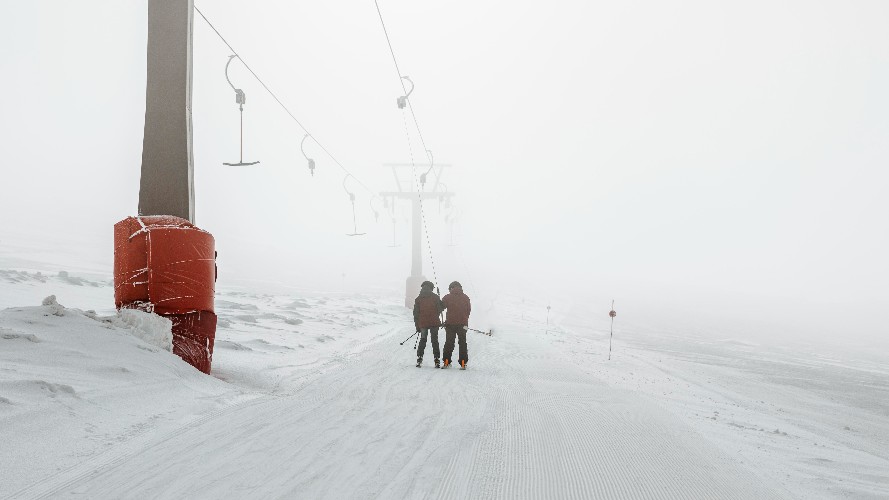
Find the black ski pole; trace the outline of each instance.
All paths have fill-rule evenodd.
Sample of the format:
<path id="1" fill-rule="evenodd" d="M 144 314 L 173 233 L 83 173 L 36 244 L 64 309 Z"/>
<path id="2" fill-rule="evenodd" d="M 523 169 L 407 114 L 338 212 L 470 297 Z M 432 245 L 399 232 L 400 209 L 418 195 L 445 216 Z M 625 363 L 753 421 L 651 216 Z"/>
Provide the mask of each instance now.
<path id="1" fill-rule="evenodd" d="M 488 336 L 492 336 L 493 331 L 492 329 L 488 331 L 484 331 L 472 328 L 466 328 L 469 330 L 483 334 Z"/>
<path id="2" fill-rule="evenodd" d="M 409 337 L 400 343 L 400 345 L 402 345 L 409 340 L 419 333 L 419 331 L 418 331 L 414 333 Z"/>
<path id="3" fill-rule="evenodd" d="M 614 309 L 614 299 L 612 302 L 612 307 L 610 313 L 609 311 L 609 315 L 611 318 L 611 330 L 609 344 L 609 355 L 608 360 L 610 360 L 611 356 L 612 347 L 613 331 L 613 325 L 614 317 L 616 316 L 616 312 Z"/>

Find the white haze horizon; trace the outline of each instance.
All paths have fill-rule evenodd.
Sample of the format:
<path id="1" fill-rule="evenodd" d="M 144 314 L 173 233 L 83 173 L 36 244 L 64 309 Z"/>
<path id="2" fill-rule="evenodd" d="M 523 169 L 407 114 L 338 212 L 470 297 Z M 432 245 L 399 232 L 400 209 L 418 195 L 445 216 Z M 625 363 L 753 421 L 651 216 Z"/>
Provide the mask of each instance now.
<path id="1" fill-rule="evenodd" d="M 402 72 L 417 84 L 411 102 L 436 162 L 451 164 L 441 179 L 456 194 L 453 210 L 430 201 L 425 207 L 434 267 L 424 240 L 424 275 L 442 286 L 459 279 L 480 309 L 503 295 L 527 298 L 529 314 L 544 315 L 549 304 L 554 319 L 604 328 L 612 298 L 623 325 L 687 329 L 761 342 L 788 340 L 879 347 L 887 346 L 889 259 L 889 170 L 889 5 L 884 2 L 638 2 L 617 4 L 564 1 L 535 6 L 498 1 L 427 4 L 400 0 L 379 2 Z M 39 1 L 9 4 L 0 40 L 7 49 L 0 63 L 6 100 L 0 126 L 4 155 L 0 204 L 0 250 L 6 256 L 46 253 L 33 260 L 64 268 L 88 266 L 111 277 L 113 223 L 137 213 L 145 98 L 146 1 Z M 242 66 L 231 65 L 230 77 L 245 93 L 245 161 L 260 160 L 254 167 L 223 167 L 238 156 L 238 110 L 223 71 L 230 52 L 197 14 L 194 21 L 194 139 L 196 224 L 216 237 L 221 281 L 349 292 L 369 289 L 402 290 L 410 270 L 409 209 L 403 203 L 396 211 L 396 227 L 378 201 L 379 221 L 374 221 L 369 192 L 350 180 L 357 197 L 359 237 L 352 237 L 352 215 L 340 168 L 313 143 L 305 146 L 318 165 L 312 178 L 299 147 L 304 134 Z M 198 1 L 197 5 L 246 61 L 322 144 L 374 193 L 396 189 L 385 163 L 421 163 L 424 153 L 411 119 L 395 107 L 401 89 L 373 2 L 325 3 Z"/>

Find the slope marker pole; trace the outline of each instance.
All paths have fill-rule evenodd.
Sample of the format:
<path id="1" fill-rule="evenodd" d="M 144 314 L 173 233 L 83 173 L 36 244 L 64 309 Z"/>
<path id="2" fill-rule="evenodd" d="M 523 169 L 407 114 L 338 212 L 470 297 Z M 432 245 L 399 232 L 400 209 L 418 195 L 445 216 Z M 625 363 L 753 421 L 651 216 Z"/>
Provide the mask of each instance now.
<path id="1" fill-rule="evenodd" d="M 614 299 L 612 302 L 612 307 L 610 313 L 609 311 L 609 315 L 611 318 L 611 328 L 609 344 L 609 353 L 608 360 L 612 359 L 611 358 L 612 347 L 613 333 L 613 325 L 614 317 L 616 316 L 616 312 L 614 309 Z"/>

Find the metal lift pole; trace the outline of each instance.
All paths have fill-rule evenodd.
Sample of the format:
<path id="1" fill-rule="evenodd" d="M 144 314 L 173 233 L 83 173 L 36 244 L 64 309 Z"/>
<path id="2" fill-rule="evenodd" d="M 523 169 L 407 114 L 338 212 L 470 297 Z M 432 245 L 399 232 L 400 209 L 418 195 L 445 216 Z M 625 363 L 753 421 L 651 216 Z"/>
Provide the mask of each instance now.
<path id="1" fill-rule="evenodd" d="M 148 0 L 147 74 L 146 107 L 138 211 L 139 215 L 172 215 L 194 222 L 194 192 L 192 138 L 192 66 L 193 0 Z"/>

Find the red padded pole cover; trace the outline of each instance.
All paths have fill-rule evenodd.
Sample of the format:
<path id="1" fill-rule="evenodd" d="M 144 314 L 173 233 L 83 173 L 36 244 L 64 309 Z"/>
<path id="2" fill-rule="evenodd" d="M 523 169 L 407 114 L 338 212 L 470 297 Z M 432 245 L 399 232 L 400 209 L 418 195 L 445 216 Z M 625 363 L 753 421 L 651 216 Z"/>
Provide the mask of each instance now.
<path id="1" fill-rule="evenodd" d="M 114 275 L 115 307 L 120 308 L 125 304 L 130 304 L 138 302 L 149 302 L 147 263 L 147 233 L 140 233 L 141 226 L 134 217 L 129 217 L 115 224 L 114 229 Z"/>
<path id="2" fill-rule="evenodd" d="M 116 307 L 141 302 L 150 304 L 149 308 L 159 313 L 181 314 L 196 311 L 214 311 L 215 277 L 215 242 L 211 234 L 196 227 L 185 219 L 169 216 L 152 216 L 148 217 L 130 217 L 115 224 L 114 278 Z"/>
<path id="3" fill-rule="evenodd" d="M 173 334 L 173 353 L 178 355 L 184 360 L 202 372 L 209 374 L 211 367 L 217 318 L 213 312 L 207 311 L 201 311 L 184 314 L 165 314 L 164 316 L 172 320 L 173 324 L 172 330 Z"/>
<path id="4" fill-rule="evenodd" d="M 214 311 L 215 277 L 215 241 L 211 234 L 198 228 L 185 219 L 171 216 L 143 216 L 127 218 L 114 225 L 114 270 L 115 304 L 117 308 L 137 308 L 157 313 L 173 320 L 174 352 L 201 371 L 209 373 L 215 336 L 216 318 Z"/>

